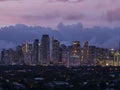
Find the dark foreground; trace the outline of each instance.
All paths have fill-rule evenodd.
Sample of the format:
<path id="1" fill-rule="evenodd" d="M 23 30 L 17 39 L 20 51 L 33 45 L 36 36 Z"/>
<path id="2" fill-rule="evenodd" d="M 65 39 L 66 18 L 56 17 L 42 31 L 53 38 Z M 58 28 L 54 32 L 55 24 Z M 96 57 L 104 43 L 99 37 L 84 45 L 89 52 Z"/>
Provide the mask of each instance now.
<path id="1" fill-rule="evenodd" d="M 57 67 L 59 66 L 50 66 L 46 67 L 40 66 L 0 66 L 0 90 L 120 90 L 120 67 L 102 67 L 98 66 L 94 67 L 77 67 L 67 68 L 63 66 Z"/>

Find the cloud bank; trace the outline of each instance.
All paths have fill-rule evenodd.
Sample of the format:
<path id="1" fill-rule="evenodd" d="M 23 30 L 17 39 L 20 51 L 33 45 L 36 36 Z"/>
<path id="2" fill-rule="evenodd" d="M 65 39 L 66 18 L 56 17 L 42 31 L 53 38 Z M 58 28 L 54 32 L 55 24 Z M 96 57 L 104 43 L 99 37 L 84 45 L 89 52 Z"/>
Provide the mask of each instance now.
<path id="1" fill-rule="evenodd" d="M 68 2 L 73 3 L 77 3 L 85 0 L 47 0 L 50 2 L 65 2 L 63 3 L 67 2 L 70 3 Z"/>
<path id="2" fill-rule="evenodd" d="M 95 26 L 90 28 L 87 28 L 82 25 L 82 23 L 78 23 L 74 24 L 66 25 L 62 23 L 60 23 L 57 25 L 57 29 L 53 29 L 48 27 L 36 26 L 29 26 L 22 24 L 17 24 L 14 26 L 10 26 L 1 28 L 0 31 L 0 48 L 12 48 L 19 44 L 24 43 L 27 41 L 32 42 L 37 38 L 37 39 L 41 40 L 41 36 L 44 34 L 49 34 L 51 39 L 52 35 L 53 36 L 57 39 L 61 41 L 61 43 L 73 44 L 71 43 L 76 40 L 80 41 L 82 47 L 85 41 L 89 41 L 90 45 L 95 45 L 100 47 L 111 48 L 118 48 L 118 44 L 120 39 L 120 27 L 116 28 L 112 28 L 104 27 Z"/>

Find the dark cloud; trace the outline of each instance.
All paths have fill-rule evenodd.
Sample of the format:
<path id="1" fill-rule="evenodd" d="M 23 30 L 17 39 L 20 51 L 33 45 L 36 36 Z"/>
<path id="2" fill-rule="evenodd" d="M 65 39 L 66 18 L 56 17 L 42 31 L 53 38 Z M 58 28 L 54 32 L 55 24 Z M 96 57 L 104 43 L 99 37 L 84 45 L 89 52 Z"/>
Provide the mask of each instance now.
<path id="1" fill-rule="evenodd" d="M 86 17 L 82 14 L 68 14 L 70 15 L 66 15 L 64 18 L 64 19 L 69 20 L 80 20 L 85 18 Z"/>
<path id="2" fill-rule="evenodd" d="M 57 0 L 55 1 L 67 2 L 70 0 Z"/>
<path id="3" fill-rule="evenodd" d="M 18 0 L 0 0 L 0 2 L 3 1 L 1 2 L 8 1 L 20 1 Z"/>
<path id="4" fill-rule="evenodd" d="M 53 14 L 48 13 L 50 14 L 40 15 L 28 15 L 22 16 L 20 17 L 27 21 L 36 20 L 36 21 L 43 20 L 52 20 L 60 18 L 60 19 L 65 20 L 81 20 L 85 19 L 85 15 L 81 14 L 72 14 L 66 13 L 66 14 L 52 13 Z"/>
<path id="5" fill-rule="evenodd" d="M 0 0 L 1 1 L 10 1 L 8 0 Z"/>
<path id="6" fill-rule="evenodd" d="M 47 1 L 54 2 L 72 2 L 74 3 L 77 2 L 75 3 L 83 1 L 85 0 L 49 0 Z"/>
<path id="7" fill-rule="evenodd" d="M 48 20 L 53 19 L 60 17 L 58 14 L 54 13 L 52 14 L 40 15 L 27 15 L 21 16 L 22 18 L 29 21 L 30 20 L 46 20 L 44 19 Z"/>
<path id="8" fill-rule="evenodd" d="M 107 20 L 112 22 L 116 21 L 120 21 L 120 8 L 117 9 L 108 11 L 107 14 Z"/>
<path id="9" fill-rule="evenodd" d="M 29 26 L 18 24 L 14 26 L 5 27 L 0 29 L 0 48 L 6 48 L 13 47 L 17 44 L 25 43 L 26 41 L 33 42 L 37 37 L 40 41 L 43 34 L 49 34 L 51 38 L 54 35 L 56 39 L 57 39 L 64 43 L 71 43 L 75 40 L 79 40 L 81 43 L 81 47 L 83 44 L 85 40 L 89 41 L 90 45 L 94 45 L 102 47 L 112 48 L 116 48 L 118 47 L 118 43 L 120 39 L 120 28 L 107 28 L 100 27 L 84 28 L 82 24 L 80 23 L 73 24 L 69 25 L 64 25 L 63 23 L 59 23 L 57 28 L 58 29 L 54 30 L 50 28 L 38 26 Z"/>

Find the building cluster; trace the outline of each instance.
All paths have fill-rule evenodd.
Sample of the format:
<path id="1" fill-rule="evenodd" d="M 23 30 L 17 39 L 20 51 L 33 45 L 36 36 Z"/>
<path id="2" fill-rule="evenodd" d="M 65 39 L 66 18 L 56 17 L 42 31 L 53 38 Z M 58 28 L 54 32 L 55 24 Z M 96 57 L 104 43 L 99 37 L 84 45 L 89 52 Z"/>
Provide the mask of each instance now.
<path id="1" fill-rule="evenodd" d="M 60 44 L 60 41 L 55 39 L 53 36 L 51 41 L 49 35 L 46 34 L 42 36 L 41 41 L 38 40 L 40 39 L 35 39 L 33 43 L 33 44 L 27 42 L 23 44 L 17 46 L 15 50 L 13 49 L 3 49 L 0 53 L 0 64 L 3 65 L 41 65 L 45 66 L 52 65 L 63 65 L 68 67 L 73 66 L 94 66 L 98 65 L 103 66 L 120 66 L 120 54 L 119 50 L 110 49 L 102 48 L 94 46 L 89 45 L 89 43 L 87 40 L 82 47 L 79 41 L 75 41 L 69 46 L 63 45 L 65 44 Z"/>

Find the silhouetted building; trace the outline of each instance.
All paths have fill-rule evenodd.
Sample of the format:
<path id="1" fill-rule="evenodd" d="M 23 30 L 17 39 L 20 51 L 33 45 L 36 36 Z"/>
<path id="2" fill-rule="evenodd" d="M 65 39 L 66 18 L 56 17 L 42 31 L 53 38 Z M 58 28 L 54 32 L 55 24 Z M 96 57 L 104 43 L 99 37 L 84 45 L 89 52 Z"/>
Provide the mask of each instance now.
<path id="1" fill-rule="evenodd" d="M 52 43 L 52 55 L 53 63 L 54 65 L 58 65 L 59 63 L 59 52 L 60 42 L 58 40 L 54 40 L 53 38 Z"/>
<path id="2" fill-rule="evenodd" d="M 39 62 L 39 41 L 40 40 L 36 39 L 34 41 L 34 59 L 33 64 L 36 64 L 36 66 Z"/>
<path id="3" fill-rule="evenodd" d="M 24 65 L 25 64 L 24 61 L 24 55 L 22 51 L 22 45 L 21 47 L 20 45 L 16 47 L 16 58 L 15 63 L 19 65 Z"/>
<path id="4" fill-rule="evenodd" d="M 59 61 L 62 65 L 63 63 L 63 59 L 62 61 L 63 55 L 63 51 L 61 47 L 59 47 Z"/>
<path id="5" fill-rule="evenodd" d="M 89 44 L 87 40 L 84 44 L 84 45 L 81 51 L 81 65 L 85 65 L 85 66 L 90 64 L 89 61 Z"/>
<path id="6" fill-rule="evenodd" d="M 96 47 L 94 46 L 89 46 L 89 59 L 90 65 L 96 65 Z"/>
<path id="7" fill-rule="evenodd" d="M 1 59 L 0 63 L 3 64 L 5 63 L 4 59 L 5 55 L 5 51 L 7 50 L 3 49 L 1 52 Z"/>
<path id="8" fill-rule="evenodd" d="M 32 44 L 28 44 L 28 50 L 26 54 L 26 57 L 28 61 L 28 64 L 31 65 L 33 60 L 33 45 Z"/>
<path id="9" fill-rule="evenodd" d="M 63 44 L 62 43 L 60 47 L 62 50 L 62 62 L 66 67 L 67 63 L 68 57 L 67 51 L 68 53 L 67 46 Z"/>
<path id="10" fill-rule="evenodd" d="M 50 40 L 49 35 L 43 35 L 41 39 L 40 52 L 40 61 L 42 65 L 49 65 L 50 61 Z"/>

